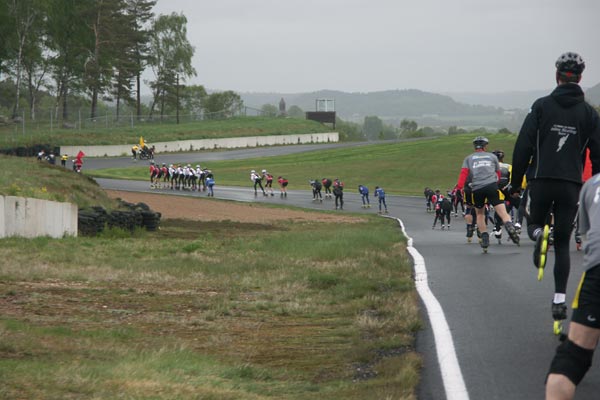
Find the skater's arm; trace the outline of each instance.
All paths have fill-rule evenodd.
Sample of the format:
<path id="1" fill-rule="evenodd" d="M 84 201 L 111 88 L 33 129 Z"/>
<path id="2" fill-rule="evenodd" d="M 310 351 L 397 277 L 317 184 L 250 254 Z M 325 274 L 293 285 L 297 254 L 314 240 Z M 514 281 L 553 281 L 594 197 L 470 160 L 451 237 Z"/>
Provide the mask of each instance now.
<path id="1" fill-rule="evenodd" d="M 518 136 L 513 152 L 512 169 L 511 186 L 514 188 L 520 188 L 526 170 L 531 160 L 535 146 L 537 131 L 538 133 L 538 109 L 535 102 L 524 121 Z"/>
<path id="2" fill-rule="evenodd" d="M 464 167 L 461 170 L 456 187 L 458 190 L 462 190 L 469 175 L 469 169 Z"/>

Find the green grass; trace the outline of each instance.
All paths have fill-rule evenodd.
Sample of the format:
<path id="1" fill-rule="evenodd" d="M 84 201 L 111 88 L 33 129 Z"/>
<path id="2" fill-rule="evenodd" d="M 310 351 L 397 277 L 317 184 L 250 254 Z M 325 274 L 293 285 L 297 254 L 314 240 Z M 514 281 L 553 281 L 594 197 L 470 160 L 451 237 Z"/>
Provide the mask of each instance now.
<path id="1" fill-rule="evenodd" d="M 0 269 L 0 397 L 50 399 L 86 398 L 185 399 L 350 399 L 383 398 L 414 399 L 421 359 L 413 350 L 414 335 L 421 327 L 409 260 L 396 222 L 370 216 L 351 222 L 326 223 L 285 221 L 263 225 L 228 222 L 228 229 L 223 231 L 221 223 L 189 223 L 167 220 L 160 231 L 117 240 L 111 237 L 50 239 L 0 239 L 0 247 L 4 260 Z M 377 374 L 369 379 L 357 373 L 359 367 Z"/>
<path id="2" fill-rule="evenodd" d="M 29 197 L 62 202 L 70 202 L 83 207 L 96 205 L 108 208 L 116 208 L 116 203 L 108 197 L 94 180 L 82 174 L 78 174 L 59 166 L 52 166 L 45 162 L 39 162 L 35 159 L 6 156 L 0 155 L 0 168 L 3 172 L 0 176 L 0 194 L 10 196 Z"/>
<path id="3" fill-rule="evenodd" d="M 311 120 L 288 118 L 264 117 L 239 117 L 225 120 L 210 120 L 177 124 L 148 124 L 131 128 L 130 127 L 89 129 L 80 130 L 76 129 L 42 129 L 24 133 L 15 132 L 14 128 L 0 128 L 0 148 L 11 148 L 21 146 L 30 146 L 40 144 L 52 146 L 71 145 L 117 145 L 138 143 L 141 135 L 148 143 L 197 139 L 208 139 L 234 137 L 298 134 L 327 132 L 331 130 L 320 123 Z"/>
<path id="4" fill-rule="evenodd" d="M 275 176 L 285 176 L 290 181 L 289 188 L 310 190 L 308 180 L 326 177 L 333 179 L 338 177 L 345 182 L 347 190 L 355 191 L 360 183 L 373 189 L 376 185 L 384 188 L 388 194 L 421 195 L 425 186 L 444 190 L 453 188 L 457 181 L 464 158 L 473 151 L 472 141 L 475 135 L 443 136 L 429 140 L 368 145 L 357 147 L 325 150 L 306 153 L 256 159 L 202 162 L 202 155 L 194 160 L 181 159 L 182 163 L 198 161 L 212 170 L 216 177 L 216 185 L 233 186 L 249 186 L 249 171 L 266 169 Z M 108 169 L 88 172 L 94 176 L 125 179 L 147 180 L 148 171 L 146 167 L 134 167 L 123 169 Z M 508 134 L 493 134 L 488 137 L 490 141 L 489 150 L 502 149 L 505 153 L 505 159 L 510 163 L 516 136 Z"/>

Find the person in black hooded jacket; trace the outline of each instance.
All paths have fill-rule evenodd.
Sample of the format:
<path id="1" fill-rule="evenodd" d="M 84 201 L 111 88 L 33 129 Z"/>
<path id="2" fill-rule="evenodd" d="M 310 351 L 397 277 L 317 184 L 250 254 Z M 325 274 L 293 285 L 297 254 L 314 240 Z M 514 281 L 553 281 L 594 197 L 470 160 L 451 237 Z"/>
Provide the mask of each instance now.
<path id="1" fill-rule="evenodd" d="M 585 65 L 578 53 L 568 52 L 561 55 L 555 63 L 557 86 L 551 94 L 535 101 L 524 121 L 514 147 L 512 165 L 511 194 L 520 192 L 523 176 L 527 170 L 528 200 L 531 222 L 528 226 L 528 236 L 536 242 L 534 250 L 534 265 L 543 269 L 546 257 L 543 249 L 547 248 L 547 231 L 543 229 L 551 212 L 554 216 L 554 237 L 555 259 L 554 269 L 555 291 L 552 307 L 552 312 L 556 330 L 556 322 L 566 319 L 566 289 L 570 268 L 569 248 L 573 222 L 577 212 L 578 197 L 582 184 L 582 175 L 586 150 L 589 149 L 593 175 L 600 172 L 600 119 L 595 109 L 585 102 L 583 92 L 579 84 Z"/>

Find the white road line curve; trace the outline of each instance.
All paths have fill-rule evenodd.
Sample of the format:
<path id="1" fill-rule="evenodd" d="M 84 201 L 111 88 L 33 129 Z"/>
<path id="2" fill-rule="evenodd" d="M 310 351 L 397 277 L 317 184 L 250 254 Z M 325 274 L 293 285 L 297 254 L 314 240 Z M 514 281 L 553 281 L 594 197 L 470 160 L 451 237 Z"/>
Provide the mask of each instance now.
<path id="1" fill-rule="evenodd" d="M 428 286 L 428 277 L 424 259 L 420 253 L 413 247 L 413 240 L 407 233 L 402 220 L 398 218 L 393 218 L 398 221 L 404 234 L 407 239 L 407 247 L 409 252 L 413 259 L 415 275 L 415 282 L 416 288 L 426 308 L 427 312 L 434 335 L 437 354 L 447 400 L 469 400 L 469 395 L 466 388 L 458 360 L 456 354 L 452 336 L 441 305 Z"/>

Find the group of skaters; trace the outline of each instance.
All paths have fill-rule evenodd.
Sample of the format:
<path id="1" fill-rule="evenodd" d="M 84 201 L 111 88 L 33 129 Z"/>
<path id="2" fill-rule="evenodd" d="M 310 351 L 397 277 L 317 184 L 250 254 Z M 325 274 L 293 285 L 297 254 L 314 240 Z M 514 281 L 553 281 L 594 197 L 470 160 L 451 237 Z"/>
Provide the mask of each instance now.
<path id="1" fill-rule="evenodd" d="M 313 201 L 323 202 L 322 190 L 325 190 L 325 199 L 331 199 L 333 195 L 335 201 L 335 209 L 343 210 L 344 201 L 343 197 L 345 184 L 339 178 L 335 178 L 333 181 L 328 178 L 309 180 L 312 189 L 313 197 Z M 388 212 L 384 189 L 376 185 L 374 195 L 379 201 L 379 214 L 388 213 Z M 369 196 L 369 190 L 367 186 L 363 185 L 358 185 L 358 192 L 361 196 L 362 208 L 371 208 Z"/>
<path id="2" fill-rule="evenodd" d="M 326 178 L 308 180 L 312 191 L 312 200 L 315 202 L 323 202 L 323 199 L 334 199 L 334 210 L 344 210 L 344 191 L 345 185 L 343 181 L 338 178 L 332 179 Z M 260 191 L 265 196 L 274 196 L 273 184 L 275 177 L 264 168 L 259 174 L 256 170 L 250 170 L 250 179 L 253 184 L 254 193 L 256 197 Z M 379 199 L 379 214 L 388 213 L 384 189 L 376 185 L 374 195 Z M 362 208 L 370 208 L 369 191 L 368 187 L 359 184 L 358 190 L 362 200 Z M 282 176 L 278 176 L 277 181 L 280 193 L 280 197 L 287 197 L 287 193 L 288 179 Z"/>
<path id="3" fill-rule="evenodd" d="M 259 175 L 255 170 L 251 170 L 250 175 L 250 179 L 252 182 L 255 196 L 259 195 L 258 194 L 258 190 L 259 188 L 264 196 L 274 196 L 274 191 L 273 186 L 274 176 L 265 169 L 263 169 Z M 278 176 L 277 180 L 279 187 L 280 197 L 287 197 L 287 187 L 289 183 L 288 179 L 282 176 Z M 265 182 L 263 187 L 263 181 Z"/>
<path id="4" fill-rule="evenodd" d="M 493 234 L 500 239 L 503 227 L 513 243 L 519 245 L 522 222 L 526 221 L 528 237 L 534 242 L 533 262 L 538 278 L 542 279 L 549 249 L 554 248 L 554 292 L 550 308 L 553 320 L 553 331 L 561 340 L 550 366 L 546 381 L 546 400 L 573 399 L 576 387 L 590 368 L 594 352 L 600 339 L 600 118 L 595 109 L 585 102 L 583 92 L 579 84 L 585 65 L 579 54 L 568 52 L 561 55 L 556 62 L 556 87 L 551 94 L 535 101 L 524 121 L 517 138 L 513 152 L 512 164 L 504 163 L 504 151 L 487 152 L 488 139 L 480 136 L 473 140 L 474 152 L 464 159 L 456 186 L 445 194 L 426 188 L 425 193 L 427 211 L 435 212 L 433 228 L 439 219 L 442 229 L 450 228 L 450 217 L 453 210 L 455 218 L 461 212 L 464 216 L 467 239 L 469 243 L 476 232 L 485 254 L 491 242 L 486 223 L 493 225 Z M 580 234 L 586 235 L 584 246 L 584 272 L 573 300 L 568 334 L 564 333 L 563 322 L 567 317 L 566 292 L 570 269 L 570 244 L 573 231 L 579 249 Z"/>
<path id="5" fill-rule="evenodd" d="M 171 164 L 167 166 L 166 163 L 158 164 L 150 160 L 149 172 L 150 176 L 150 187 L 154 189 L 161 189 L 180 190 L 206 192 L 209 197 L 214 197 L 215 178 L 213 173 L 210 169 L 202 168 L 198 164 L 194 167 L 190 164 L 178 164 L 180 165 Z"/>

